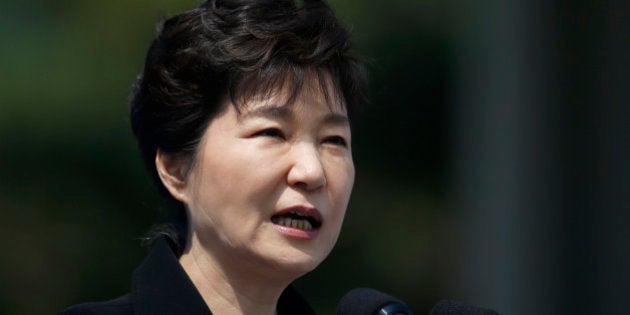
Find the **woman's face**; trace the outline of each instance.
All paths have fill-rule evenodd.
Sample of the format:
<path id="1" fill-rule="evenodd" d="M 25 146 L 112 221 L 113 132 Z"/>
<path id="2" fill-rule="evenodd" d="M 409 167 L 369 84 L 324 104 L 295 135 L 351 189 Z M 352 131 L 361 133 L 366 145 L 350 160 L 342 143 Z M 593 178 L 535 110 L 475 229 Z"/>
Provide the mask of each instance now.
<path id="1" fill-rule="evenodd" d="M 241 269 L 249 267 L 275 271 L 291 276 L 300 275 L 313 269 L 329 254 L 338 237 L 353 185 L 355 171 L 352 159 L 350 129 L 345 109 L 339 104 L 328 104 L 317 84 L 309 84 L 299 95 L 294 103 L 286 105 L 283 99 L 252 100 L 238 112 L 228 103 L 225 110 L 212 119 L 200 143 L 196 159 L 188 176 L 185 202 L 191 214 L 192 229 L 207 253 L 220 263 Z"/>

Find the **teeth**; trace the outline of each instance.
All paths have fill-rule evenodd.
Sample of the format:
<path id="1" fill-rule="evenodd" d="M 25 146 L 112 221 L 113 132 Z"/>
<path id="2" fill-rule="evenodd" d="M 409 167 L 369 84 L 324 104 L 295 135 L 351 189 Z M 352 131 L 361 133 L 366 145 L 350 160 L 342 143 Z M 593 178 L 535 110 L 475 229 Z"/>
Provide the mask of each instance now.
<path id="1" fill-rule="evenodd" d="M 306 219 L 299 219 L 288 217 L 281 217 L 277 218 L 274 218 L 272 221 L 277 224 L 280 225 L 303 230 L 312 230 L 313 228 L 311 222 Z"/>

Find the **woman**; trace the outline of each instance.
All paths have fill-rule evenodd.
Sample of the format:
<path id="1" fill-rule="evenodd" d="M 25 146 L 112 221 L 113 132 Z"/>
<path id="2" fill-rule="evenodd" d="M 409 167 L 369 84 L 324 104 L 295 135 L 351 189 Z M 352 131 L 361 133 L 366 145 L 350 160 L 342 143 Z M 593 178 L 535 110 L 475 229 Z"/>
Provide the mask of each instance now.
<path id="1" fill-rule="evenodd" d="M 135 272 L 131 293 L 111 301 L 83 304 L 66 309 L 65 314 L 308 314 L 313 312 L 306 302 L 290 285 L 292 281 L 315 268 L 328 255 L 338 237 L 354 180 L 351 146 L 350 120 L 354 109 L 364 101 L 366 76 L 361 65 L 350 55 L 348 34 L 324 1 L 304 1 L 300 8 L 292 1 L 226 1 L 214 0 L 167 20 L 149 49 L 144 68 L 131 98 L 132 126 L 144 160 L 164 196 L 172 202 L 176 213 L 172 232 L 162 232 L 152 251 Z"/>

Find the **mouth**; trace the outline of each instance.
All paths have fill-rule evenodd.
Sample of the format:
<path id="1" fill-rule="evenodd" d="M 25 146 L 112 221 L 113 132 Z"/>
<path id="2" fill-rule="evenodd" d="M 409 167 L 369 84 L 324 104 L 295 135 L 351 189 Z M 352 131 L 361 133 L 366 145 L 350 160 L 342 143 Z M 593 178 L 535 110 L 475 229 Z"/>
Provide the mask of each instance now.
<path id="1" fill-rule="evenodd" d="M 295 229 L 306 231 L 313 231 L 319 229 L 322 224 L 322 220 L 321 215 L 317 209 L 308 207 L 297 206 L 287 208 L 275 214 L 271 218 L 271 220 L 274 224 L 285 227 Z"/>

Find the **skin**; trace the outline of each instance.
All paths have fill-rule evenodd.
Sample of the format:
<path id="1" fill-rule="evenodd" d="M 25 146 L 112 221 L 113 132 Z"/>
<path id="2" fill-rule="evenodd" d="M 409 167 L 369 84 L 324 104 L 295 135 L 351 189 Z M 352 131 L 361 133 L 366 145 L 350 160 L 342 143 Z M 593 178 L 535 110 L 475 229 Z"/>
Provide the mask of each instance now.
<path id="1" fill-rule="evenodd" d="M 211 120 L 204 134 L 193 164 L 158 153 L 155 160 L 160 177 L 173 196 L 187 206 L 190 218 L 189 245 L 179 261 L 213 312 L 220 314 L 275 314 L 278 298 L 287 285 L 322 262 L 334 246 L 340 231 L 354 181 L 354 168 L 351 151 L 350 129 L 344 107 L 338 103 L 328 104 L 315 80 L 309 80 L 294 102 L 286 105 L 282 93 L 268 99 L 248 101 L 239 113 L 229 101 L 225 102 L 223 111 Z M 300 239 L 280 232 L 270 218 L 277 212 L 292 206 L 314 207 L 321 213 L 323 223 L 317 235 L 310 239 Z"/>

